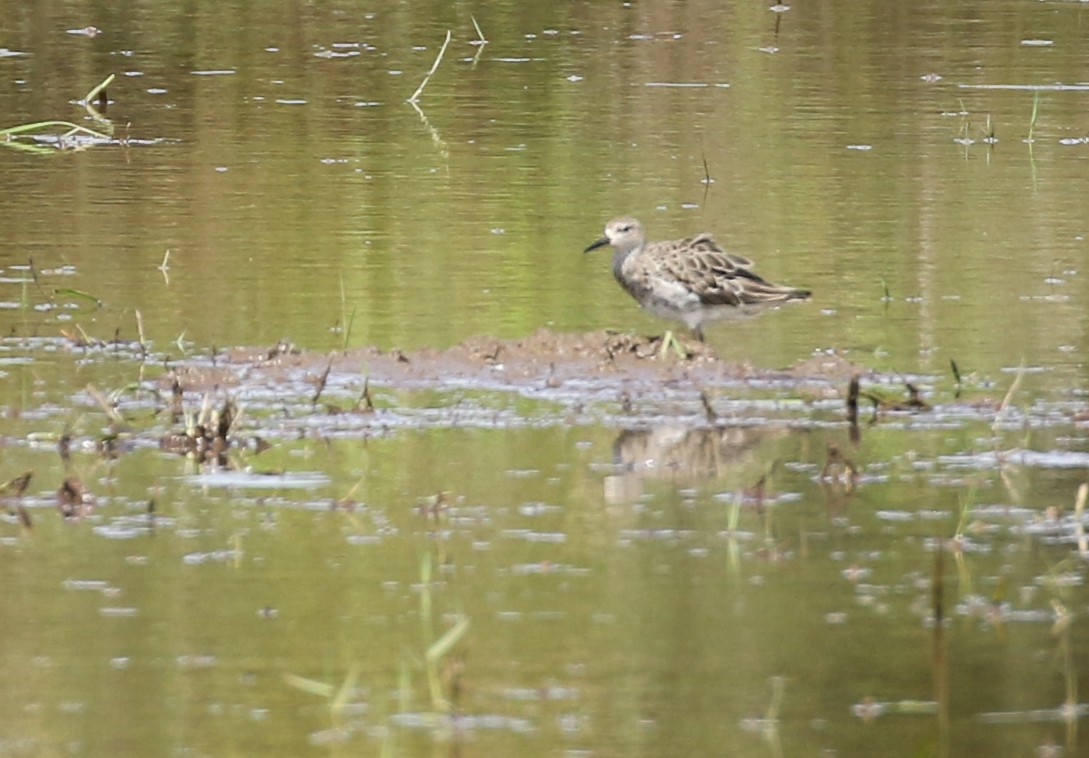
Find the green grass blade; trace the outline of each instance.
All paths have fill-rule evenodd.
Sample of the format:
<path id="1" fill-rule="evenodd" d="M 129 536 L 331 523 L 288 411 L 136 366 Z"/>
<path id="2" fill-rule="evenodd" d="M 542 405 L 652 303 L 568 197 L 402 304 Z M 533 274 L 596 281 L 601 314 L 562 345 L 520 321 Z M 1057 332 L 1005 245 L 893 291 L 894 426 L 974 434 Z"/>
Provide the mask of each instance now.
<path id="1" fill-rule="evenodd" d="M 327 699 L 333 697 L 335 693 L 334 687 L 326 683 L 289 673 L 283 673 L 283 679 L 287 684 L 301 690 Z"/>
<path id="2" fill-rule="evenodd" d="M 426 652 L 426 658 L 429 663 L 433 663 L 439 660 L 449 652 L 462 638 L 467 632 L 470 626 L 470 619 L 466 616 L 462 616 L 457 623 L 453 626 L 440 638 L 430 646 Z"/>
<path id="3" fill-rule="evenodd" d="M 96 307 L 101 307 L 103 304 L 100 299 L 84 291 L 68 288 L 54 290 L 56 295 L 66 295 L 90 301 L 95 304 Z"/>

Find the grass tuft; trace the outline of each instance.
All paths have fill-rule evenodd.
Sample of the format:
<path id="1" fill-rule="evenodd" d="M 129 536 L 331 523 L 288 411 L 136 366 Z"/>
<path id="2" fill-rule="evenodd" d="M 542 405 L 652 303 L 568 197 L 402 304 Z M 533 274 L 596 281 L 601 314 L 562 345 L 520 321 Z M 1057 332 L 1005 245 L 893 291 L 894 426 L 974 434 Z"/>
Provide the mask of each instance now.
<path id="1" fill-rule="evenodd" d="M 17 125 L 0 129 L 0 144 L 34 153 L 51 153 L 57 150 L 87 147 L 87 142 L 72 143 L 72 138 L 79 136 L 90 140 L 90 144 L 110 141 L 111 135 L 100 132 L 72 122 L 60 120 L 48 120 Z M 101 94 L 104 98 L 105 88 L 115 80 L 115 74 L 111 74 L 90 91 L 80 103 L 84 105 L 94 119 L 104 124 L 112 132 L 110 122 L 100 116 L 90 103 Z M 19 137 L 49 136 L 51 133 L 54 139 L 50 145 L 32 143 L 18 142 Z M 66 130 L 61 134 L 55 134 L 57 129 Z"/>

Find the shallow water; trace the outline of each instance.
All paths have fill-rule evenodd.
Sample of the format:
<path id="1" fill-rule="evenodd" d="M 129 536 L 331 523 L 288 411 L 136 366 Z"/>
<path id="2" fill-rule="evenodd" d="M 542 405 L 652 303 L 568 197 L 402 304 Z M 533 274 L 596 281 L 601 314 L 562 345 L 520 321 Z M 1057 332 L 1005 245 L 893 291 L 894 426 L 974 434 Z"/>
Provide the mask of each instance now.
<path id="1" fill-rule="evenodd" d="M 3 663 L 9 682 L 0 719 L 0 754 L 298 754 L 305 751 L 483 755 L 1026 754 L 1057 745 L 1079 755 L 1087 604 L 1073 503 L 1086 469 L 1085 252 L 1082 3 L 1008 2 L 973 11 L 940 4 L 825 3 L 721 8 L 719 3 L 287 5 L 141 3 L 121 14 L 95 3 L 32 4 L 0 17 L 0 91 L 7 124 L 86 115 L 74 102 L 109 72 L 113 142 L 45 155 L 0 148 L 0 394 L 0 483 L 34 472 L 25 495 L 4 494 L 0 541 L 9 583 Z M 232 380 L 187 392 L 187 413 L 234 396 L 242 410 L 226 469 L 160 449 L 158 440 L 182 427 L 168 416 L 168 363 L 223 364 L 222 346 L 289 341 L 303 350 L 444 348 L 483 332 L 517 340 L 537 330 L 661 332 L 610 279 L 606 255 L 581 255 L 611 215 L 636 213 L 658 239 L 710 230 L 772 278 L 815 290 L 813 302 L 707 331 L 727 365 L 720 381 L 698 387 L 683 369 L 628 382 L 601 375 L 504 387 L 494 364 L 483 380 L 373 381 L 374 413 L 330 413 L 359 399 L 368 365 L 337 369 L 320 404 L 310 402 L 323 361 L 276 375 L 239 362 Z M 901 377 L 920 386 L 931 410 L 870 415 L 865 399 L 857 444 L 843 421 L 843 380 L 761 372 L 833 352 L 878 373 L 863 385 L 902 400 Z M 90 493 L 82 519 L 61 519 L 56 490 L 75 475 Z M 450 27 L 454 38 L 416 108 L 408 104 Z M 467 629 L 428 675 L 427 650 L 460 622 Z M 126 426 L 104 455 L 101 440 L 117 431 L 94 393 L 119 404 Z M 71 435 L 69 463 L 57 454 L 63 434 Z M 490 42 L 474 46 L 473 14 Z"/>
<path id="2" fill-rule="evenodd" d="M 129 16 L 99 19 L 96 37 L 64 33 L 95 11 L 54 3 L 54 16 L 8 18 L 5 89 L 11 123 L 84 115 L 71 103 L 109 72 L 117 74 L 108 113 L 126 147 L 95 148 L 51 158 L 4 150 L 6 234 L 0 245 L 8 307 L 43 306 L 43 292 L 22 290 L 19 266 L 33 256 L 45 290 L 73 287 L 103 300 L 102 309 L 61 295 L 56 305 L 96 337 L 135 336 L 139 309 L 147 338 L 167 345 L 182 337 L 199 347 L 290 339 L 307 347 L 448 345 L 480 331 L 515 337 L 536 327 L 658 329 L 616 289 L 603 256 L 580 255 L 610 216 L 630 212 L 643 218 L 652 237 L 682 236 L 706 229 L 755 259 L 768 276 L 816 290 L 814 305 L 713 334 L 712 340 L 738 357 L 776 366 L 819 347 L 878 353 L 893 370 L 942 369 L 953 356 L 968 370 L 1029 363 L 1065 364 L 1084 339 L 1082 260 L 1086 252 L 1084 195 L 1074 191 L 1087 153 L 1079 127 L 1081 90 L 1056 91 L 1054 83 L 1078 84 L 1072 31 L 1085 11 L 1076 4 L 1008 2 L 973 20 L 926 2 L 889 16 L 881 4 L 818 4 L 775 13 L 760 7 L 722 11 L 709 4 L 537 9 L 501 5 L 478 18 L 491 42 L 475 47 L 468 8 L 426 14 L 417 3 L 369 12 L 347 7 L 253 17 L 242 5 L 142 6 Z M 448 24 L 455 38 L 415 109 L 404 102 L 430 67 Z M 20 326 L 35 333 L 50 323 L 38 315 Z M 1042 85 L 1042 90 L 979 88 L 985 85 Z"/>

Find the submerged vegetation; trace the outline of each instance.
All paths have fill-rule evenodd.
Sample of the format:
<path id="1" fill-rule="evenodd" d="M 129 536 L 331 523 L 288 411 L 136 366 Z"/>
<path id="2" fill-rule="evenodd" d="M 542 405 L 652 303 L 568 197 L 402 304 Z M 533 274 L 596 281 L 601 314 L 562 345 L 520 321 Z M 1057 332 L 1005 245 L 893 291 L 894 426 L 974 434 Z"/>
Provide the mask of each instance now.
<path id="1" fill-rule="evenodd" d="M 86 109 L 89 117 L 104 131 L 92 129 L 83 125 L 61 120 L 48 120 L 0 128 L 0 144 L 34 153 L 49 153 L 59 150 L 74 150 L 109 143 L 113 140 L 113 123 L 102 115 L 108 104 L 107 87 L 115 80 L 115 75 L 111 74 L 91 90 L 78 102 Z"/>

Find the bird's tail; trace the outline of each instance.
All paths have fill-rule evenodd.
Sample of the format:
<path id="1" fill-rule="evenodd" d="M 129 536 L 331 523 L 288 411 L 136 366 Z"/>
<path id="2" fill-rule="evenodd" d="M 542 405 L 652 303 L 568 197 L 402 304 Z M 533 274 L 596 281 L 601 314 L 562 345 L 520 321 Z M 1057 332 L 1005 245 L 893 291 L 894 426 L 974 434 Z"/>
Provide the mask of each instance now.
<path id="1" fill-rule="evenodd" d="M 810 290 L 778 285 L 763 281 L 758 284 L 751 283 L 739 294 L 740 305 L 752 305 L 771 304 L 793 300 L 802 300 L 810 298 L 811 294 Z"/>

